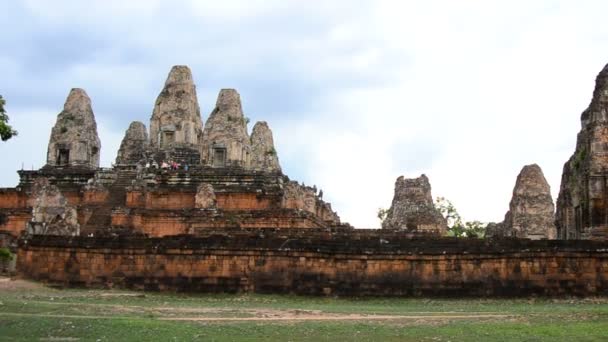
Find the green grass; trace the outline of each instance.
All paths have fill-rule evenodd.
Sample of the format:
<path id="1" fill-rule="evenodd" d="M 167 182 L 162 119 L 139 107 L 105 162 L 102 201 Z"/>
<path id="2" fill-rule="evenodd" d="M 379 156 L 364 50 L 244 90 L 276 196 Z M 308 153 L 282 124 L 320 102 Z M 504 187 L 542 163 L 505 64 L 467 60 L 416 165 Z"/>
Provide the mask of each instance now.
<path id="1" fill-rule="evenodd" d="M 212 341 L 492 341 L 608 341 L 608 298 L 576 299 L 435 299 L 413 298 L 337 298 L 261 295 L 217 295 L 150 293 L 108 290 L 59 290 L 29 285 L 7 289 L 0 288 L 0 341 L 67 341 L 71 340 L 88 341 L 188 341 L 193 340 Z M 337 320 L 308 320 L 290 319 L 278 322 L 272 315 L 295 317 L 299 315 L 337 317 Z M 376 320 L 364 317 L 359 320 L 347 320 L 342 318 L 352 315 L 385 315 L 400 316 L 396 319 Z M 452 315 L 472 315 L 485 313 L 490 316 L 457 318 Z M 239 321 L 255 317 L 270 317 L 263 321 Z M 495 313 L 508 316 L 495 317 Z M 435 319 L 428 316 L 442 316 Z"/>

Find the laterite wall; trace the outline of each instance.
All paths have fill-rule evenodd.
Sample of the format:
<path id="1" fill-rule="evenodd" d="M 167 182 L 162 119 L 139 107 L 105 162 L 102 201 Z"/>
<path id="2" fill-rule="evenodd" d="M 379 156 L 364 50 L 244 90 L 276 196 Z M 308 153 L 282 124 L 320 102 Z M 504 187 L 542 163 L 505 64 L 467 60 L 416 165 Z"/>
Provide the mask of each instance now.
<path id="1" fill-rule="evenodd" d="M 470 239 L 410 239 L 388 234 L 313 234 L 308 238 L 295 238 L 272 233 L 194 238 L 189 236 L 148 239 L 123 238 L 109 239 L 38 237 L 21 241 L 18 256 L 18 270 L 23 277 L 70 286 L 116 287 L 152 290 L 174 290 L 181 291 L 285 293 L 324 295 L 424 295 L 475 296 L 568 295 L 608 295 L 608 243 L 588 241 L 540 241 L 518 240 L 487 241 Z"/>

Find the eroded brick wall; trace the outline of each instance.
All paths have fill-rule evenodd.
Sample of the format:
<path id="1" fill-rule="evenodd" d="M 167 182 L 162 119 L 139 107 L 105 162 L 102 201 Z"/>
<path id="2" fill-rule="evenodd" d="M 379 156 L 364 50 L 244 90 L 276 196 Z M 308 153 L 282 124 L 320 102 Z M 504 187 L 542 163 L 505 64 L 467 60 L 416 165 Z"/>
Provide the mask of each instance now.
<path id="1" fill-rule="evenodd" d="M 346 234 L 312 233 L 310 238 L 296 238 L 275 233 L 258 234 L 239 233 L 232 236 L 209 236 L 204 238 L 178 237 L 158 239 L 106 239 L 37 237 L 20 242 L 18 270 L 23 277 L 71 286 L 113 286 L 139 289 L 218 292 L 289 293 L 323 295 L 497 295 L 608 295 L 608 243 L 572 241 L 568 244 L 558 241 L 499 241 L 436 239 L 409 239 L 387 235 L 380 239 L 378 234 L 353 234 L 350 238 Z"/>
<path id="2" fill-rule="evenodd" d="M 319 220 L 313 215 L 308 213 L 282 209 L 277 209 L 266 211 L 227 211 L 205 210 L 183 210 L 178 212 L 167 210 L 157 210 L 135 209 L 127 213 L 123 211 L 113 211 L 112 216 L 112 225 L 128 228 L 134 232 L 144 234 L 150 237 L 159 237 L 188 234 L 205 235 L 208 230 L 220 230 L 226 228 L 252 229 L 277 228 L 304 229 L 311 229 L 325 226 L 324 222 Z"/>
<path id="3" fill-rule="evenodd" d="M 11 209 L 23 208 L 27 206 L 27 201 L 28 199 L 26 194 L 17 190 L 13 188 L 0 188 L 0 208 Z"/>

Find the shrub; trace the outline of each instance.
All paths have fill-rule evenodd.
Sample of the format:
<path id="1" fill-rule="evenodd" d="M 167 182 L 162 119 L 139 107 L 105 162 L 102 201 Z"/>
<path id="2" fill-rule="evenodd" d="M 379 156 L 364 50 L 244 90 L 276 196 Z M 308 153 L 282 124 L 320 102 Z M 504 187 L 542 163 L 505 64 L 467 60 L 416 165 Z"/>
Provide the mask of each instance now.
<path id="1" fill-rule="evenodd" d="M 3 247 L 1 248 L 0 249 L 0 261 L 9 261 L 13 260 L 14 256 L 8 248 Z"/>

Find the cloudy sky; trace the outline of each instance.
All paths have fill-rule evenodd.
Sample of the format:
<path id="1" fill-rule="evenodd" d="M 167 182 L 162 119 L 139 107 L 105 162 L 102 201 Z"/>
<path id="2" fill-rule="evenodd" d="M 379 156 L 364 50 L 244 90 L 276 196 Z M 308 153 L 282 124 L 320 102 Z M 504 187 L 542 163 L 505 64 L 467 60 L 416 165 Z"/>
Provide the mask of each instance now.
<path id="1" fill-rule="evenodd" d="M 291 178 L 320 187 L 344 220 L 358 227 L 378 227 L 377 208 L 390 206 L 396 176 L 416 177 L 424 172 L 430 178 L 434 195 L 451 199 L 466 220 L 502 221 L 517 175 L 524 164 L 537 163 L 542 167 L 556 198 L 563 164 L 574 150 L 580 115 L 591 99 L 595 76 L 608 61 L 608 26 L 605 21 L 608 5 L 605 1 L 492 1 L 488 0 L 362 1 L 345 0 L 325 1 L 253 0 L 194 1 L 117 0 L 81 1 L 48 0 L 2 1 L 0 15 L 0 92 L 7 101 L 6 109 L 20 136 L 0 144 L 0 186 L 9 187 L 18 184 L 17 169 L 43 167 L 51 128 L 71 87 L 84 87 L 92 99 L 102 145 L 102 166 L 110 166 L 129 122 L 139 120 L 148 123 L 155 100 L 172 65 L 187 64 L 193 70 L 203 117 L 206 121 L 220 88 L 236 88 L 240 92 L 246 114 L 253 122 L 266 119 L 272 128 L 283 169 Z"/>

